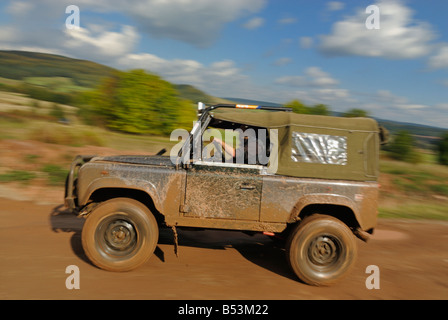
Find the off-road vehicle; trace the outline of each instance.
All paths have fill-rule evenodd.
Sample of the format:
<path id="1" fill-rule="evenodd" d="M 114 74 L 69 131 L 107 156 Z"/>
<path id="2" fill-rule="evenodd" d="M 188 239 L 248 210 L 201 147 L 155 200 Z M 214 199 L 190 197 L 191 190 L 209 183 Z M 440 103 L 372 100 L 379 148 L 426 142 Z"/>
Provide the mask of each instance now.
<path id="1" fill-rule="evenodd" d="M 377 122 L 369 118 L 348 118 L 297 114 L 286 108 L 240 105 L 215 105 L 207 107 L 199 102 L 198 120 L 189 134 L 167 155 L 143 156 L 77 156 L 71 166 L 66 185 L 65 205 L 79 215 L 86 217 L 81 236 L 84 252 L 94 265 L 109 271 L 128 271 L 143 265 L 157 246 L 160 226 L 172 228 L 177 239 L 176 228 L 188 228 L 238 230 L 250 233 L 259 232 L 285 239 L 286 257 L 293 271 L 303 282 L 314 285 L 329 285 L 346 275 L 355 261 L 357 249 L 356 237 L 366 241 L 375 228 L 377 220 L 378 174 L 379 147 L 382 135 Z M 250 136 L 249 132 L 255 132 L 255 147 L 249 152 L 242 152 L 244 161 L 238 161 L 238 152 L 228 152 L 228 144 L 240 151 Z M 223 139 L 211 138 L 210 128 L 216 128 L 214 137 L 230 132 L 234 134 L 231 142 L 218 144 Z M 258 155 L 251 159 L 254 150 Z"/>

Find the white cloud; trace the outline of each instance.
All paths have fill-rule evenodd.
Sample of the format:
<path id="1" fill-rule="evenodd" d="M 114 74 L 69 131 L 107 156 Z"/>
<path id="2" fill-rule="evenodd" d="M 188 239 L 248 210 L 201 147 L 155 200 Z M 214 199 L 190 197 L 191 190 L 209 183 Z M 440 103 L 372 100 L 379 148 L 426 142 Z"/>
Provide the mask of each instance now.
<path id="1" fill-rule="evenodd" d="M 274 83 L 277 84 L 286 85 L 292 87 L 303 87 L 308 85 L 308 83 L 305 77 L 303 76 L 285 76 L 275 79 Z"/>
<path id="2" fill-rule="evenodd" d="M 392 105 L 403 105 L 409 102 L 407 98 L 398 96 L 393 94 L 388 90 L 378 90 L 375 95 L 374 100 L 381 103 L 386 103 Z"/>
<path id="3" fill-rule="evenodd" d="M 438 50 L 437 54 L 429 58 L 428 63 L 431 68 L 436 69 L 444 68 L 448 68 L 448 45 L 444 45 Z"/>
<path id="4" fill-rule="evenodd" d="M 388 1 L 381 1 L 375 4 L 380 8 L 380 29 L 368 30 L 365 26 L 365 21 L 369 15 L 365 13 L 365 8 L 360 8 L 356 14 L 334 24 L 331 34 L 321 36 L 320 51 L 326 55 L 335 56 L 353 55 L 357 56 L 378 57 L 393 59 L 411 59 L 421 57 L 429 54 L 432 48 L 430 41 L 435 38 L 435 34 L 431 27 L 428 23 L 417 21 L 413 18 L 413 11 L 407 7 L 398 0 L 390 0 Z"/>
<path id="5" fill-rule="evenodd" d="M 298 99 L 308 104 L 316 104 L 325 103 L 331 105 L 331 108 L 340 109 L 341 105 L 345 106 L 356 101 L 351 95 L 350 91 L 347 89 L 337 87 L 339 81 L 334 78 L 328 73 L 319 68 L 320 67 L 309 67 L 304 71 L 303 75 L 290 76 L 286 76 L 275 79 L 273 83 L 297 89 L 292 91 L 291 90 L 277 95 L 282 97 L 285 101 L 294 99 Z"/>
<path id="6" fill-rule="evenodd" d="M 6 44 L 4 43 L 14 42 L 19 36 L 19 30 L 16 29 L 16 28 L 9 26 L 4 26 L 0 27 L 0 44 L 4 46 Z"/>
<path id="7" fill-rule="evenodd" d="M 441 111 L 448 112 L 448 103 L 440 103 L 436 105 L 435 106 L 436 109 Z"/>
<path id="8" fill-rule="evenodd" d="M 131 26 L 122 26 L 121 32 L 108 31 L 97 29 L 96 33 L 86 28 L 72 29 L 63 29 L 66 36 L 66 41 L 64 42 L 64 46 L 68 52 L 75 56 L 85 56 L 87 52 L 89 58 L 99 57 L 102 59 L 108 59 L 120 57 L 131 52 L 134 48 L 138 39 L 138 35 L 135 29 Z"/>
<path id="9" fill-rule="evenodd" d="M 34 5 L 34 4 L 29 2 L 23 1 L 14 1 L 16 2 L 11 2 L 11 3 L 6 9 L 7 12 L 15 16 L 19 16 L 27 14 L 33 9 Z"/>
<path id="10" fill-rule="evenodd" d="M 247 29 L 252 30 L 256 29 L 260 27 L 264 24 L 264 19 L 260 17 L 255 17 L 251 19 L 244 24 L 243 27 Z"/>
<path id="11" fill-rule="evenodd" d="M 413 104 L 399 104 L 395 106 L 400 109 L 407 110 L 424 109 L 429 107 L 427 105 Z"/>
<path id="12" fill-rule="evenodd" d="M 285 76 L 275 79 L 276 84 L 286 85 L 292 87 L 332 87 L 340 82 L 333 78 L 329 74 L 323 71 L 318 67 L 310 67 L 305 70 L 305 75 L 293 76 Z"/>
<path id="13" fill-rule="evenodd" d="M 338 11 L 343 9 L 345 5 L 344 3 L 336 1 L 329 1 L 326 6 L 328 11 Z"/>
<path id="14" fill-rule="evenodd" d="M 221 30 L 225 24 L 258 12 L 265 6 L 267 0 L 228 0 L 224 1 L 206 0 L 172 0 L 168 1 L 154 0 L 77 0 L 75 4 L 81 9 L 81 26 L 84 19 L 82 13 L 88 11 L 103 13 L 116 13 L 128 17 L 139 32 L 143 32 L 155 37 L 163 37 L 182 41 L 200 47 L 206 47 L 212 44 L 217 38 Z M 40 0 L 29 20 L 33 20 L 37 17 L 41 18 L 49 15 L 54 16 L 65 12 L 66 6 L 74 4 L 72 0 Z M 22 0 L 19 5 L 12 5 L 10 10 L 25 11 L 26 6 L 35 5 L 35 0 Z"/>
<path id="15" fill-rule="evenodd" d="M 308 49 L 312 47 L 313 45 L 313 39 L 310 37 L 301 37 L 299 41 L 300 43 L 300 47 L 304 49 Z"/>
<path id="16" fill-rule="evenodd" d="M 317 86 L 331 86 L 336 85 L 340 82 L 332 78 L 329 73 L 322 71 L 320 68 L 316 67 L 310 67 L 306 69 L 306 74 L 313 79 L 312 83 Z"/>
<path id="17" fill-rule="evenodd" d="M 327 101 L 331 101 L 345 99 L 349 98 L 350 96 L 349 90 L 345 89 L 337 88 L 325 88 L 321 89 L 316 89 L 315 92 L 321 99 Z"/>
<path id="18" fill-rule="evenodd" d="M 117 60 L 117 67 L 124 69 L 142 68 L 150 72 L 155 73 L 167 80 L 179 84 L 189 84 L 197 87 L 212 95 L 223 96 L 230 94 L 240 96 L 251 91 L 254 92 L 258 89 L 250 82 L 248 77 L 244 75 L 241 69 L 237 67 L 234 61 L 230 60 L 215 61 L 207 66 L 194 60 L 180 59 L 165 59 L 149 53 L 140 53 L 138 54 L 130 53 Z"/>
<path id="19" fill-rule="evenodd" d="M 169 1 L 151 0 L 133 0 L 131 3 L 119 1 L 120 10 L 129 14 L 138 23 L 139 29 L 152 35 L 158 37 L 166 37 L 190 43 L 197 46 L 204 47 L 208 46 L 215 41 L 223 25 L 249 14 L 258 12 L 265 4 L 265 0 L 249 0 L 245 1 L 235 0 L 218 1 L 212 0 L 173 0 Z"/>
<path id="20" fill-rule="evenodd" d="M 289 64 L 292 63 L 293 60 L 291 58 L 287 57 L 282 57 L 284 58 L 280 58 L 275 61 L 274 61 L 273 65 L 276 66 L 284 66 Z"/>
<path id="21" fill-rule="evenodd" d="M 394 94 L 388 90 L 379 90 L 371 95 L 364 95 L 363 102 L 359 103 L 356 107 L 367 110 L 374 116 L 378 118 L 403 122 L 417 123 L 442 127 L 446 127 L 446 123 L 448 123 L 448 103 L 442 103 L 431 105 L 416 103 L 412 102 L 408 98 Z"/>

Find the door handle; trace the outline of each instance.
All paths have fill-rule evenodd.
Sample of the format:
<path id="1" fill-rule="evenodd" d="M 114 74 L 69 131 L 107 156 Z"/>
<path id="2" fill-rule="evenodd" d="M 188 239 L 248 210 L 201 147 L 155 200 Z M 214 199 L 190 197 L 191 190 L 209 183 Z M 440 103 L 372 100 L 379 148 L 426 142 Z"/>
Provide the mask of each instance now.
<path id="1" fill-rule="evenodd" d="M 242 183 L 238 185 L 237 188 L 237 189 L 246 190 L 254 190 L 256 187 L 253 185 L 251 185 L 246 183 Z"/>

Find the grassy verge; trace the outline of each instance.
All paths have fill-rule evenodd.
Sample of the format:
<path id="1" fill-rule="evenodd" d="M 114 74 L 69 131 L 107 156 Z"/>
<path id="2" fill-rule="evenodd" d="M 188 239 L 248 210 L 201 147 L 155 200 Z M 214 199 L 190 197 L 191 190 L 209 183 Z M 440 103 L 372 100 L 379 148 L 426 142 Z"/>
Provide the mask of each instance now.
<path id="1" fill-rule="evenodd" d="M 411 196 L 417 195 L 425 197 L 435 195 L 448 196 L 448 167 L 436 164 L 426 163 L 424 164 L 414 165 L 401 162 L 383 160 L 381 163 L 381 174 L 388 174 L 391 178 L 394 187 L 399 193 Z"/>
<path id="2" fill-rule="evenodd" d="M 394 218 L 417 219 L 442 220 L 448 220 L 448 209 L 447 205 L 440 204 L 434 203 L 422 203 L 418 204 L 408 204 L 398 205 L 394 207 L 384 208 L 379 208 L 379 218 Z"/>
<path id="3" fill-rule="evenodd" d="M 23 170 L 11 170 L 11 171 L 1 174 L 0 175 L 0 182 L 23 182 L 25 183 L 30 181 L 37 177 L 35 173 Z"/>
<path id="4" fill-rule="evenodd" d="M 71 146 L 82 146 L 86 145 L 99 146 L 104 146 L 105 144 L 104 140 L 98 130 L 89 127 L 78 125 L 72 126 L 68 126 L 56 123 L 40 123 L 31 128 L 28 134 L 28 139 L 47 143 Z"/>
<path id="5" fill-rule="evenodd" d="M 383 159 L 380 165 L 380 170 L 382 175 L 388 178 L 390 182 L 386 192 L 382 191 L 380 194 L 380 201 L 379 216 L 383 218 L 433 219 L 440 220 L 448 220 L 448 167 L 436 164 L 433 160 L 420 164 L 415 165 L 402 162 Z"/>
<path id="6" fill-rule="evenodd" d="M 23 184 L 27 184 L 35 179 L 39 177 L 44 178 L 48 186 L 64 186 L 65 180 L 68 174 L 68 170 L 58 165 L 52 164 L 46 164 L 39 169 L 39 171 L 15 170 L 10 170 L 4 173 L 0 174 L 0 183 L 17 182 L 22 182 Z"/>

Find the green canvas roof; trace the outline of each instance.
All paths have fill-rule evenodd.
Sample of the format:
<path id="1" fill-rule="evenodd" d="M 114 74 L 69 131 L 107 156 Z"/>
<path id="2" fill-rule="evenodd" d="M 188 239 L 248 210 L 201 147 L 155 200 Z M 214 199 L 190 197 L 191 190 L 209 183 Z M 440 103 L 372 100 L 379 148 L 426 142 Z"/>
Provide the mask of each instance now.
<path id="1" fill-rule="evenodd" d="M 276 128 L 288 126 L 297 126 L 315 128 L 342 129 L 353 131 L 379 132 L 377 123 L 374 119 L 366 118 L 351 118 L 327 116 L 310 115 L 293 113 L 291 112 L 268 112 L 256 111 L 248 112 L 244 110 L 237 112 L 229 112 L 213 113 L 213 118 L 220 120 L 244 124 L 252 126 L 268 128 Z"/>
<path id="2" fill-rule="evenodd" d="M 212 117 L 217 121 L 222 121 L 269 129 L 271 137 L 275 134 L 278 145 L 278 155 L 276 159 L 277 163 L 275 173 L 281 175 L 311 178 L 340 179 L 362 181 L 374 181 L 378 178 L 379 148 L 379 128 L 377 123 L 374 119 L 366 118 L 351 118 L 324 116 L 298 114 L 290 112 L 273 112 L 242 110 L 230 112 L 213 112 Z"/>

